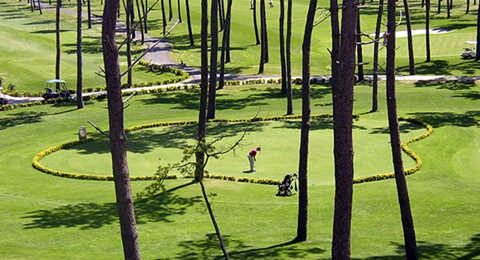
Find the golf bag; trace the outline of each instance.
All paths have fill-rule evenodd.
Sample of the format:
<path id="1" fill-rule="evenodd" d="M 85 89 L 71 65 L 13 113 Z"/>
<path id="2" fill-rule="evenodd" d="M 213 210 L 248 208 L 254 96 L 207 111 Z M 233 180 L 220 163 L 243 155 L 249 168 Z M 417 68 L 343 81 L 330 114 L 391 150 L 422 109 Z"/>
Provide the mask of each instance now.
<path id="1" fill-rule="evenodd" d="M 282 182 L 278 185 L 278 189 L 277 196 L 283 195 L 284 196 L 291 196 L 292 194 L 292 187 L 294 186 L 295 191 L 297 191 L 297 184 L 296 186 L 297 174 L 296 173 L 292 173 L 292 174 L 286 174 Z"/>

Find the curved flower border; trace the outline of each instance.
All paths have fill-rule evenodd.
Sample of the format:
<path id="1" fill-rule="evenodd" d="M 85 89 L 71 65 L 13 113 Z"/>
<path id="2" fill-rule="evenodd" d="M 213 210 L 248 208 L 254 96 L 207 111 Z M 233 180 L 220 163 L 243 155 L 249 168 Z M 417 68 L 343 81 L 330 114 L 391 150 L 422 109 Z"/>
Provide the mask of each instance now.
<path id="1" fill-rule="evenodd" d="M 40 164 L 40 160 L 44 157 L 54 152 L 88 142 L 92 141 L 94 138 L 87 138 L 86 140 L 80 141 L 74 141 L 49 148 L 37 154 L 33 159 L 32 166 L 39 171 L 59 177 L 69 178 L 83 180 L 112 181 L 114 176 L 106 175 L 80 174 L 54 170 L 46 167 Z M 417 164 L 413 167 L 405 170 L 405 175 L 409 175 L 419 171 L 423 164 L 421 158 L 411 150 L 409 149 L 408 144 L 424 139 L 433 133 L 433 126 L 414 118 L 402 117 L 398 121 L 406 121 L 424 126 L 427 130 L 425 133 L 408 140 L 401 145 L 403 151 L 411 157 Z M 205 178 L 217 179 L 250 183 L 274 185 L 280 184 L 280 180 L 275 180 L 264 178 L 256 178 L 238 177 L 214 174 L 206 174 Z M 242 119 L 217 119 L 209 120 L 209 122 L 245 122 L 268 121 L 277 121 L 291 119 L 300 119 L 302 115 L 291 115 L 287 116 L 261 117 Z M 131 132 L 143 129 L 167 126 L 190 125 L 196 124 L 198 121 L 177 121 L 175 122 L 159 122 L 134 126 L 126 129 L 125 132 Z M 362 183 L 394 178 L 394 173 L 386 173 L 371 176 L 356 178 L 353 181 L 354 184 Z M 130 181 L 138 181 L 155 180 L 158 176 L 131 176 Z M 311 116 L 311 118 L 333 118 L 332 114 L 319 114 Z M 177 175 L 168 175 L 166 179 L 177 179 Z M 352 118 L 359 118 L 355 114 Z"/>

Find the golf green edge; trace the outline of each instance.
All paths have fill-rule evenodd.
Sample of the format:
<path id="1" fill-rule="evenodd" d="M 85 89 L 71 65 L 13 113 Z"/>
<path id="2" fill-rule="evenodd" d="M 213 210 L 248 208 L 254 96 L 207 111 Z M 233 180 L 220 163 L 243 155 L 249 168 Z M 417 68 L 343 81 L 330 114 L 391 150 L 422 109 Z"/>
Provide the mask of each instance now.
<path id="1" fill-rule="evenodd" d="M 38 153 L 33 159 L 32 166 L 39 171 L 56 176 L 74 179 L 84 180 L 107 181 L 113 181 L 113 176 L 82 174 L 53 170 L 41 165 L 40 160 L 44 157 L 54 152 L 80 144 L 87 142 L 93 141 L 93 138 L 88 138 L 84 140 L 74 141 L 49 148 Z M 433 133 L 433 126 L 415 118 L 405 117 L 400 117 L 398 121 L 404 121 L 420 125 L 428 129 L 423 134 L 410 139 L 401 144 L 402 150 L 416 162 L 416 165 L 405 170 L 405 175 L 409 175 L 418 172 L 423 164 L 422 159 L 408 147 L 408 144 L 424 139 Z M 211 174 L 213 175 L 206 174 L 205 178 L 219 179 L 233 181 L 262 184 L 278 185 L 281 181 L 264 178 L 250 178 L 242 177 L 238 178 L 231 176 L 219 175 Z M 289 115 L 291 116 L 260 117 L 245 119 L 215 119 L 209 121 L 211 122 L 244 122 L 267 121 L 274 121 L 290 119 L 300 119 L 302 115 Z M 135 126 L 125 129 L 125 132 L 130 132 L 142 129 L 166 126 L 185 125 L 189 125 L 196 124 L 196 121 L 178 121 L 174 122 L 160 122 Z M 394 173 L 385 173 L 364 177 L 356 178 L 352 181 L 355 184 L 382 180 L 394 178 Z M 138 181 L 155 180 L 158 176 L 138 176 L 130 177 L 130 181 Z M 324 114 L 312 115 L 311 118 L 332 118 L 334 115 Z M 165 179 L 177 179 L 177 175 L 168 175 Z M 358 115 L 354 115 L 353 118 L 358 118 Z M 187 178 L 192 176 L 186 176 Z"/>

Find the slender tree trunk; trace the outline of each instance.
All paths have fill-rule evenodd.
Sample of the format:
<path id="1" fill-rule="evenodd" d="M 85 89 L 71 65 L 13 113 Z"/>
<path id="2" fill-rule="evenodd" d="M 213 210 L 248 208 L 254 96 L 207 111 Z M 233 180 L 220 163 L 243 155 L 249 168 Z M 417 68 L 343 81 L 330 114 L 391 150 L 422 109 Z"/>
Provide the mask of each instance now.
<path id="1" fill-rule="evenodd" d="M 361 42 L 362 42 L 361 32 L 360 17 L 360 11 L 358 11 L 357 31 L 357 40 L 358 44 L 356 45 L 357 53 L 357 62 L 358 60 L 357 72 L 358 82 L 362 82 L 364 79 L 363 53 L 362 46 Z"/>
<path id="2" fill-rule="evenodd" d="M 380 23 L 382 22 L 383 10 L 384 0 L 379 0 L 379 6 L 376 24 L 375 35 L 374 49 L 373 64 L 373 74 L 372 97 L 372 107 L 371 112 L 375 112 L 378 111 L 378 62 L 379 56 L 378 58 L 380 36 L 380 32 L 382 24 Z"/>
<path id="3" fill-rule="evenodd" d="M 259 45 L 260 43 L 260 39 L 258 30 L 257 19 L 257 13 L 256 0 L 253 0 L 253 10 L 252 8 L 253 18 L 254 30 L 256 41 L 256 45 Z"/>
<path id="4" fill-rule="evenodd" d="M 340 48 L 338 54 L 338 59 L 331 62 L 339 63 L 332 68 L 340 70 L 339 72 L 334 73 L 333 89 L 332 94 L 334 122 L 334 150 L 335 172 L 335 201 L 333 231 L 332 254 L 332 259 L 350 259 L 350 240 L 352 208 L 353 188 L 353 158 L 352 118 L 353 106 L 353 93 L 355 65 L 356 28 L 358 7 L 356 0 L 344 0 L 342 6 L 343 10 L 342 15 L 340 43 Z"/>
<path id="5" fill-rule="evenodd" d="M 287 92 L 286 83 L 287 79 L 286 72 L 286 65 L 285 48 L 284 27 L 285 21 L 284 23 L 285 13 L 285 0 L 280 0 L 280 4 L 279 25 L 279 36 L 280 52 L 281 74 L 281 94 L 286 94 Z"/>
<path id="6" fill-rule="evenodd" d="M 292 72 L 291 56 L 292 22 L 292 4 L 293 6 L 292 0 L 287 0 L 287 8 L 288 6 L 287 15 L 287 26 L 286 49 L 286 77 L 287 101 L 287 114 L 290 115 L 294 114 L 293 107 L 293 100 L 292 79 L 291 81 L 292 76 Z"/>
<path id="7" fill-rule="evenodd" d="M 216 101 L 216 93 L 217 71 L 218 45 L 218 18 L 217 16 L 218 0 L 212 0 L 211 11 L 211 18 L 210 35 L 211 39 L 210 54 L 210 65 L 209 88 L 209 93 L 208 104 L 207 119 L 215 119 Z"/>
<path id="8" fill-rule="evenodd" d="M 197 141 L 200 145 L 200 143 L 205 142 L 206 135 L 207 113 L 208 89 L 208 0 L 201 0 L 201 68 L 201 78 L 200 89 L 201 87 L 199 112 L 198 127 Z M 195 180 L 199 182 L 203 180 L 204 172 L 203 166 L 205 161 L 205 155 L 204 151 L 196 151 L 196 157 Z"/>
<path id="9" fill-rule="evenodd" d="M 396 31 L 396 23 L 395 12 L 396 14 L 395 0 L 388 0 L 389 4 L 388 9 L 388 28 L 387 57 L 387 83 L 386 87 L 387 91 L 386 95 L 387 99 L 388 117 L 390 133 L 390 140 L 398 197 L 400 208 L 404 236 L 406 255 L 406 259 L 418 259 L 418 254 L 412 215 L 411 212 L 407 186 L 406 181 L 402 158 L 400 135 L 397 113 L 395 86 L 395 53 L 396 39 L 395 35 Z"/>
<path id="10" fill-rule="evenodd" d="M 224 29 L 225 14 L 224 7 L 224 1 L 222 0 L 217 0 L 218 2 L 218 7 L 219 25 L 219 31 L 223 31 Z"/>
<path id="11" fill-rule="evenodd" d="M 266 14 L 267 16 L 266 9 L 265 0 L 261 0 L 261 4 L 263 4 L 264 5 L 263 10 L 263 17 L 260 18 L 262 19 L 261 23 L 263 34 L 262 32 L 263 35 L 261 36 L 264 43 L 264 50 L 265 56 L 264 60 L 266 64 L 267 63 L 269 62 L 269 51 L 268 36 L 267 23 L 267 19 Z"/>
<path id="12" fill-rule="evenodd" d="M 77 86 L 76 91 L 77 109 L 81 109 L 84 108 L 83 95 L 82 97 L 83 81 L 83 71 L 82 48 L 82 0 L 77 0 Z"/>
<path id="13" fill-rule="evenodd" d="M 142 9 L 140 7 L 140 3 L 138 3 L 142 1 L 143 0 L 135 0 L 136 2 L 137 13 L 139 18 L 139 20 L 137 24 L 138 25 L 140 26 L 141 38 L 141 44 L 144 44 L 145 40 L 145 34 L 143 24 L 144 24 L 142 19 L 144 19 L 144 17 L 142 15 Z"/>
<path id="14" fill-rule="evenodd" d="M 91 29 L 92 27 L 92 22 L 91 15 L 92 17 L 91 10 L 91 0 L 87 0 L 87 5 L 88 21 L 88 29 Z"/>
<path id="15" fill-rule="evenodd" d="M 229 48 L 230 34 L 231 12 L 232 0 L 228 0 L 227 3 L 227 11 L 225 21 L 225 26 L 223 35 L 222 40 L 222 48 L 220 62 L 220 73 L 219 84 L 218 89 L 223 89 L 224 85 L 225 67 L 225 63 L 230 62 Z"/>
<path id="16" fill-rule="evenodd" d="M 447 1 L 446 5 L 447 9 L 447 19 L 450 19 L 451 15 L 451 7 L 450 0 L 445 0 Z"/>
<path id="17" fill-rule="evenodd" d="M 60 12 L 62 1 L 63 0 L 57 0 L 56 7 L 56 53 L 55 78 L 57 79 L 61 79 L 60 75 L 61 53 L 60 24 Z"/>
<path id="18" fill-rule="evenodd" d="M 182 22 L 181 7 L 181 0 L 177 0 L 177 4 L 178 18 L 180 24 Z"/>
<path id="19" fill-rule="evenodd" d="M 38 7 L 40 15 L 43 15 L 41 4 L 41 0 L 38 0 Z M 33 1 L 35 0 L 31 0 Z"/>
<path id="20" fill-rule="evenodd" d="M 411 21 L 408 0 L 403 0 L 405 11 L 405 16 L 407 28 L 407 35 L 409 58 L 409 69 L 410 75 L 414 75 L 416 74 L 414 56 L 413 39 Z"/>
<path id="21" fill-rule="evenodd" d="M 194 46 L 194 40 L 193 35 L 191 22 L 190 11 L 189 0 L 185 0 L 186 6 L 187 23 L 189 36 L 190 44 L 190 46 Z"/>
<path id="22" fill-rule="evenodd" d="M 132 28 L 132 12 L 131 12 L 133 0 L 126 0 L 126 8 L 125 12 L 126 24 L 125 23 L 126 29 L 126 38 L 127 36 L 126 43 L 127 66 L 127 67 L 131 69 L 132 63 L 131 50 Z M 133 85 L 133 78 L 132 71 L 133 70 L 129 69 L 127 75 L 127 81 L 128 87 L 132 87 Z"/>
<path id="23" fill-rule="evenodd" d="M 438 0 L 437 9 L 437 14 L 440 14 L 441 10 L 441 1 L 443 0 Z"/>
<path id="24" fill-rule="evenodd" d="M 144 13 L 143 17 L 144 17 L 143 21 L 144 25 L 144 31 L 146 35 L 148 32 L 148 10 L 147 12 L 148 6 L 148 0 L 145 0 L 145 3 L 143 0 L 141 1 L 142 7 L 143 13 Z"/>
<path id="25" fill-rule="evenodd" d="M 168 20 L 171 21 L 173 18 L 173 11 L 172 4 L 172 0 L 168 0 L 169 8 L 168 16 Z"/>
<path id="26" fill-rule="evenodd" d="M 119 5 L 118 0 L 106 0 L 103 14 L 102 33 L 102 40 L 103 54 L 105 66 L 105 76 L 107 88 L 109 121 L 110 123 L 110 142 L 117 207 L 120 221 L 120 226 L 125 259 L 141 259 L 139 247 L 132 193 L 130 185 L 126 148 L 126 138 L 124 128 L 123 102 L 121 93 L 120 70 L 118 59 L 118 48 L 116 42 L 116 15 Z"/>
<path id="27" fill-rule="evenodd" d="M 478 5 L 477 18 L 477 24 L 476 47 L 476 54 L 475 61 L 476 61 L 480 60 L 480 4 Z"/>
<path id="28" fill-rule="evenodd" d="M 426 62 L 430 62 L 431 61 L 430 44 L 430 31 L 429 27 L 430 21 L 430 0 L 426 0 L 426 18 L 425 22 L 426 32 Z"/>
<path id="29" fill-rule="evenodd" d="M 258 74 L 262 74 L 264 71 L 264 65 L 266 61 L 266 56 L 265 49 L 266 51 L 265 44 L 265 34 L 264 29 L 265 31 L 264 22 L 267 20 L 264 20 L 265 8 L 265 0 L 260 0 L 260 13 L 261 27 L 260 25 L 261 33 L 260 31 L 261 39 L 261 47 L 260 58 L 259 69 Z"/>
<path id="30" fill-rule="evenodd" d="M 161 0 L 162 16 L 162 21 L 163 35 L 167 34 L 166 33 L 167 22 L 165 10 L 165 5 L 164 1 L 166 0 Z"/>
<path id="31" fill-rule="evenodd" d="M 310 103 L 310 61 L 311 39 L 316 8 L 317 4 L 317 0 L 311 0 L 309 6 L 306 22 L 302 48 L 302 122 L 300 148 L 299 169 L 299 203 L 297 229 L 297 235 L 295 240 L 300 241 L 307 241 L 308 215 L 308 161 L 309 145 L 310 117 L 311 112 Z"/>
<path id="32" fill-rule="evenodd" d="M 468 14 L 469 13 L 470 1 L 471 0 L 467 0 L 466 3 L 466 9 L 465 14 Z"/>

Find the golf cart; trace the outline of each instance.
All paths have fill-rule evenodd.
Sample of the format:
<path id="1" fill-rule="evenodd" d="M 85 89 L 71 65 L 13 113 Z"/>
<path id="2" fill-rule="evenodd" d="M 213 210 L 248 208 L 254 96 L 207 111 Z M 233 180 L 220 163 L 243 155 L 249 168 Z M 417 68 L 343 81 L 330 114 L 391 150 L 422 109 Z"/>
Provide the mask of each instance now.
<path id="1" fill-rule="evenodd" d="M 51 99 L 64 98 L 68 98 L 72 97 L 66 86 L 66 82 L 64 80 L 58 79 L 54 79 L 52 80 L 47 80 L 46 83 L 45 93 L 41 96 L 46 100 Z"/>
<path id="2" fill-rule="evenodd" d="M 464 52 L 461 55 L 462 58 L 465 59 L 472 59 L 476 58 L 476 53 L 473 48 L 466 47 L 468 48 L 464 48 Z M 476 45 L 476 41 L 467 41 L 466 43 L 470 45 Z"/>

